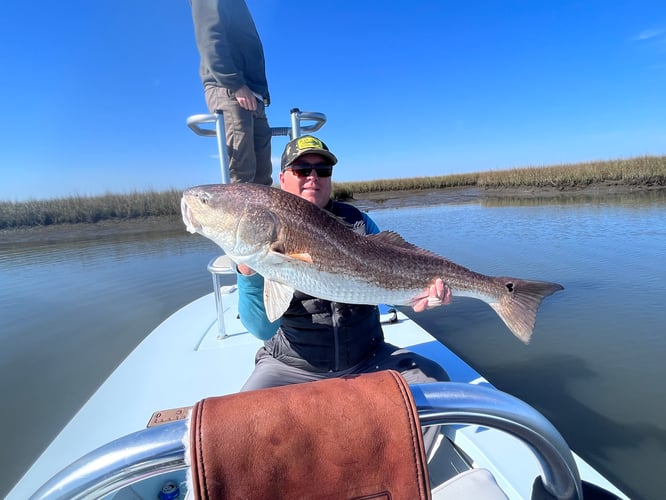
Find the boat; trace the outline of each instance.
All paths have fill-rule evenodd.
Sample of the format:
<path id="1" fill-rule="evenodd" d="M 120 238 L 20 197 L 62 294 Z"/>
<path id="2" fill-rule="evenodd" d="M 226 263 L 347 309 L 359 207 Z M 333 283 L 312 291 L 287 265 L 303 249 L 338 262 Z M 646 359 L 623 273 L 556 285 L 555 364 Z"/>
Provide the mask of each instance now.
<path id="1" fill-rule="evenodd" d="M 212 279 L 212 291 L 170 315 L 131 352 L 62 430 L 9 493 L 8 500 L 41 499 L 155 499 L 168 500 L 191 497 L 194 462 L 192 426 L 201 404 L 225 406 L 231 402 L 253 369 L 255 353 L 262 343 L 245 329 L 237 314 L 238 294 L 232 262 L 224 255 L 213 257 L 208 266 Z M 429 491 L 415 492 L 406 498 L 629 498 L 569 448 L 561 434 L 542 414 L 521 400 L 499 390 L 398 308 L 380 306 L 382 324 L 387 342 L 409 349 L 439 363 L 448 373 L 452 381 L 409 386 L 406 396 L 418 425 L 437 430 L 427 451 L 421 445 L 425 466 L 421 474 Z M 242 412 L 214 419 L 215 432 L 225 431 L 221 449 L 242 449 L 243 439 L 254 433 L 246 426 L 267 412 L 260 400 L 244 399 Z M 222 114 L 191 115 L 186 124 L 198 135 L 216 138 L 223 182 L 229 182 Z M 291 127 L 273 128 L 273 134 L 295 137 L 318 130 L 326 121 L 325 114 L 291 110 Z M 300 493 L 291 497 L 320 497 L 321 478 L 303 474 L 300 480 L 311 494 Z M 326 445 L 331 448 L 348 447 L 354 454 L 354 440 L 341 436 Z M 290 460 L 315 462 L 322 457 L 302 449 L 298 456 L 290 454 Z M 353 481 L 363 483 L 367 475 L 355 472 L 367 469 L 352 460 Z M 328 498 L 344 498 L 349 485 L 337 483 Z M 321 381 L 290 387 L 291 392 L 318 389 Z M 321 396 L 312 404 L 326 409 L 328 389 L 321 386 Z M 339 420 L 324 418 L 313 432 L 318 433 Z M 282 388 L 265 390 L 281 399 Z M 271 465 L 272 470 L 289 465 L 283 462 Z M 392 457 L 402 461 L 405 454 L 396 452 Z M 355 418 L 353 407 L 343 419 Z M 384 462 L 373 465 L 374 470 L 387 466 Z M 288 492 L 280 491 L 277 497 L 289 497 Z M 331 465 L 323 462 L 324 476 Z M 250 481 L 251 469 L 241 480 Z M 399 450 L 403 443 L 391 443 Z"/>

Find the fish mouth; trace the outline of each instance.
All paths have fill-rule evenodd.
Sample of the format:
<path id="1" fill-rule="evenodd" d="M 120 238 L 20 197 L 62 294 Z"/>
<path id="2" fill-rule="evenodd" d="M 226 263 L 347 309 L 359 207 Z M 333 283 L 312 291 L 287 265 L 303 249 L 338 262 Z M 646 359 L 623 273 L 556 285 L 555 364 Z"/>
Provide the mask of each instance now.
<path id="1" fill-rule="evenodd" d="M 188 232 L 192 233 L 196 233 L 202 226 L 196 220 L 186 200 L 184 195 L 181 200 L 181 208 L 182 218 Z"/>

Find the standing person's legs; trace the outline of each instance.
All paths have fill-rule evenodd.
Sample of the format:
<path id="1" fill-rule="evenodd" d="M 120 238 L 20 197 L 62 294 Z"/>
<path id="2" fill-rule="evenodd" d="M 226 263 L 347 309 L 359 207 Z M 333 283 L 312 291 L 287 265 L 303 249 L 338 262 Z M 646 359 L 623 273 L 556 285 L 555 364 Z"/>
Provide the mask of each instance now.
<path id="1" fill-rule="evenodd" d="M 272 133 L 265 111 L 265 107 L 262 102 L 258 102 L 257 110 L 254 119 L 254 147 L 256 163 L 256 171 L 254 181 L 255 183 L 269 186 L 273 184 L 272 171 L 273 169 L 271 157 L 271 147 Z"/>
<path id="2" fill-rule="evenodd" d="M 224 88 L 210 85 L 205 88 L 205 96 L 208 107 L 211 113 L 219 110 L 223 112 L 230 176 L 231 182 L 255 182 L 256 166 L 254 131 L 254 112 L 243 109 L 235 98 L 234 94 Z"/>

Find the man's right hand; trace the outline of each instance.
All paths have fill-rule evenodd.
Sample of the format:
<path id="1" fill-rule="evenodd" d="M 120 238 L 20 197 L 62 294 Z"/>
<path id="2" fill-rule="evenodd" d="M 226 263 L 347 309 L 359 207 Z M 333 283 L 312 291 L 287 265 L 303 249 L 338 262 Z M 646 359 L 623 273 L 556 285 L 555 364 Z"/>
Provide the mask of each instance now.
<path id="1" fill-rule="evenodd" d="M 244 264 L 239 264 L 238 263 L 237 268 L 239 272 L 240 273 L 244 275 L 251 275 L 255 273 L 255 271 L 248 266 Z"/>

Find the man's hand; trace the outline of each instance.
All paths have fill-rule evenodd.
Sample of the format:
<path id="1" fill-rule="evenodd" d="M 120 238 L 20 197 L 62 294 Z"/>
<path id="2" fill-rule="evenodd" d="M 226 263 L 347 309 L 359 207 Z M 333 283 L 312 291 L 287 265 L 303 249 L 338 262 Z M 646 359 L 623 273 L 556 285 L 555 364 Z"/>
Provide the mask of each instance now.
<path id="1" fill-rule="evenodd" d="M 257 98 L 247 86 L 248 85 L 244 85 L 236 91 L 235 94 L 236 99 L 242 108 L 251 111 L 257 111 Z"/>
<path id="2" fill-rule="evenodd" d="M 438 278 L 433 285 L 430 286 L 427 295 L 425 294 L 417 299 L 412 306 L 412 307 L 415 312 L 421 312 L 421 311 L 442 305 L 448 305 L 451 301 L 452 295 L 450 289 L 444 284 L 442 280 Z"/>
<path id="3" fill-rule="evenodd" d="M 251 275 L 255 273 L 255 271 L 248 266 L 244 264 L 238 264 L 237 266 L 238 272 L 244 275 Z"/>

